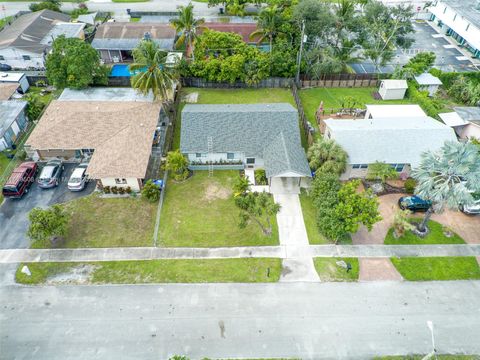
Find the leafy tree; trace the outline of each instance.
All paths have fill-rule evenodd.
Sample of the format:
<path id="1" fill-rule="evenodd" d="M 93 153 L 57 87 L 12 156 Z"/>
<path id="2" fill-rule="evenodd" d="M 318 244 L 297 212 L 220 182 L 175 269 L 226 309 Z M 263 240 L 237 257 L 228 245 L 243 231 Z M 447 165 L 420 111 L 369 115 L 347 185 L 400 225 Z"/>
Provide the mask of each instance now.
<path id="1" fill-rule="evenodd" d="M 427 72 L 434 64 L 436 57 L 435 53 L 431 52 L 421 52 L 416 55 L 412 58 L 400 69 L 396 69 L 393 76 L 396 78 L 411 79 L 415 76 Z"/>
<path id="2" fill-rule="evenodd" d="M 152 92 L 155 99 L 168 100 L 168 92 L 173 89 L 176 74 L 172 68 L 165 65 L 167 53 L 161 50 L 157 44 L 150 40 L 144 40 L 132 51 L 134 61 L 129 68 L 134 74 L 131 78 L 131 86 L 146 95 Z"/>
<path id="3" fill-rule="evenodd" d="M 97 51 L 88 43 L 78 38 L 66 38 L 62 35 L 53 41 L 52 52 L 47 56 L 46 63 L 46 74 L 49 82 L 58 88 L 63 88 L 67 87 L 75 89 L 81 89 L 93 84 L 97 84 L 106 85 L 108 81 L 108 68 L 100 64 L 100 58 Z"/>
<path id="4" fill-rule="evenodd" d="M 270 47 L 270 53 L 272 53 L 273 47 L 273 40 L 280 34 L 279 29 L 283 20 L 278 9 L 276 5 L 268 7 L 261 11 L 259 15 L 257 25 L 257 29 L 250 36 L 251 39 L 257 39 L 258 37 L 257 43 L 261 43 L 267 39 L 268 39 Z"/>
<path id="5" fill-rule="evenodd" d="M 370 1 L 364 6 L 363 27 L 361 35 L 363 51 L 366 57 L 370 59 L 375 65 L 375 69 L 378 71 L 380 66 L 384 65 L 394 57 L 396 47 L 407 49 L 412 45 L 413 39 L 408 36 L 414 32 L 413 26 L 411 20 L 414 14 L 412 6 L 405 6 L 401 5 L 393 6 L 387 6 L 379 1 Z"/>
<path id="6" fill-rule="evenodd" d="M 334 140 L 321 137 L 308 149 L 307 155 L 310 167 L 317 172 L 328 172 L 339 175 L 345 171 L 347 163 L 348 155 Z"/>
<path id="7" fill-rule="evenodd" d="M 393 222 L 393 229 L 395 238 L 397 238 L 401 237 L 408 231 L 412 231 L 415 227 L 410 221 L 410 217 L 409 217 L 411 213 L 408 209 L 404 210 L 398 209 L 394 215 Z"/>
<path id="8" fill-rule="evenodd" d="M 246 13 L 245 8 L 247 3 L 243 1 L 239 0 L 232 0 L 227 2 L 226 9 L 229 14 L 235 16 L 245 16 Z"/>
<path id="9" fill-rule="evenodd" d="M 295 76 L 297 67 L 296 62 L 296 57 L 298 49 L 288 41 L 285 39 L 277 38 L 274 43 L 273 49 L 270 54 L 270 75 L 277 77 L 291 77 Z"/>
<path id="10" fill-rule="evenodd" d="M 27 235 L 34 241 L 45 241 L 56 236 L 65 236 L 67 230 L 67 226 L 71 216 L 59 205 L 54 205 L 46 209 L 36 208 L 31 210 L 28 216 L 30 223 Z"/>
<path id="11" fill-rule="evenodd" d="M 315 0 L 302 0 L 294 7 L 293 14 L 293 18 L 297 23 L 300 28 L 303 20 L 305 23 L 305 34 L 312 40 L 317 38 L 319 42 L 325 44 L 329 38 L 335 36 L 335 17 L 332 12 L 331 4 Z"/>
<path id="12" fill-rule="evenodd" d="M 365 225 L 370 232 L 375 223 L 381 220 L 378 209 L 378 203 L 377 199 L 370 190 L 363 192 L 358 192 L 357 190 L 360 184 L 360 180 L 353 180 L 342 185 L 338 193 L 338 202 L 335 207 L 335 211 L 344 232 L 349 233 L 353 233 L 357 232 L 360 225 Z"/>
<path id="13" fill-rule="evenodd" d="M 189 163 L 187 158 L 178 150 L 168 152 L 165 167 L 165 169 L 173 173 L 173 178 L 178 181 L 184 180 L 189 176 L 188 167 Z"/>
<path id="14" fill-rule="evenodd" d="M 26 113 L 30 121 L 31 120 L 37 120 L 45 107 L 45 103 L 41 100 L 39 94 L 33 93 L 27 93 L 24 97 L 27 102 Z"/>
<path id="15" fill-rule="evenodd" d="M 384 162 L 377 162 L 369 165 L 368 168 L 367 179 L 372 180 L 380 180 L 383 184 L 388 179 L 394 179 L 398 178 L 398 173 L 391 165 Z"/>
<path id="16" fill-rule="evenodd" d="M 29 9 L 33 12 L 40 11 L 46 9 L 58 12 L 61 12 L 61 2 L 57 0 L 48 0 L 38 3 L 32 3 L 29 5 Z"/>
<path id="17" fill-rule="evenodd" d="M 431 216 L 435 207 L 436 212 L 440 212 L 447 208 L 458 210 L 459 205 L 471 205 L 474 201 L 472 194 L 480 192 L 480 155 L 477 147 L 473 143 L 450 142 L 445 142 L 440 151 L 436 152 L 429 151 L 423 154 L 421 162 L 419 166 L 413 170 L 412 176 L 418 183 L 416 189 L 417 195 L 425 199 L 432 201 L 433 205 L 426 213 L 424 218 L 418 227 L 419 231 L 424 232 L 425 227 Z"/>
<path id="18" fill-rule="evenodd" d="M 460 75 L 454 80 L 448 90 L 448 94 L 453 97 L 458 101 L 464 103 L 468 105 L 476 105 L 480 104 L 480 84 L 462 75 Z"/>
<path id="19" fill-rule="evenodd" d="M 263 234 L 266 236 L 271 236 L 272 232 L 272 226 L 270 218 L 276 215 L 280 210 L 280 205 L 275 203 L 272 196 L 264 192 L 259 193 L 253 192 L 249 192 L 241 196 L 237 196 L 235 199 L 236 206 L 241 209 L 239 227 L 244 228 L 247 226 L 250 220 L 254 221 L 262 230 Z"/>
<path id="20" fill-rule="evenodd" d="M 191 53 L 192 46 L 195 41 L 197 37 L 196 33 L 197 29 L 203 28 L 203 25 L 205 21 L 204 19 L 195 19 L 193 11 L 194 7 L 192 3 L 190 3 L 186 6 L 179 6 L 179 18 L 171 19 L 170 21 L 175 28 L 177 32 L 181 34 L 176 43 L 177 48 L 183 45 L 186 45 L 186 51 L 187 55 Z"/>
<path id="21" fill-rule="evenodd" d="M 141 191 L 142 198 L 143 198 L 152 203 L 154 203 L 158 201 L 160 197 L 160 194 L 161 190 L 150 178 L 144 185 Z"/>

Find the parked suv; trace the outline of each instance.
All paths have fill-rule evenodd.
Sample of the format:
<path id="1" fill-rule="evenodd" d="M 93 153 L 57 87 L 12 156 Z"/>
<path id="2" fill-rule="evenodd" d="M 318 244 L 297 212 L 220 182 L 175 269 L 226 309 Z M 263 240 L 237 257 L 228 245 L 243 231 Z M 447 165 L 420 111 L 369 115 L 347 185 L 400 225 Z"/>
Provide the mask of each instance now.
<path id="1" fill-rule="evenodd" d="M 86 175 L 86 170 L 88 166 L 88 163 L 82 163 L 77 166 L 72 173 L 67 186 L 70 191 L 80 191 L 84 189 L 88 180 L 87 173 Z"/>
<path id="2" fill-rule="evenodd" d="M 40 188 L 46 189 L 56 187 L 60 182 L 61 175 L 64 169 L 63 161 L 59 160 L 49 160 L 43 168 L 37 181 Z"/>
<path id="3" fill-rule="evenodd" d="M 399 207 L 403 210 L 407 209 L 413 212 L 420 211 L 427 211 L 432 205 L 432 203 L 417 196 L 404 196 L 399 199 L 398 203 Z"/>
<path id="4" fill-rule="evenodd" d="M 37 172 L 38 168 L 37 164 L 34 162 L 26 162 L 16 167 L 2 189 L 2 193 L 4 197 L 15 198 L 21 198 L 28 190 L 34 181 L 35 176 Z"/>

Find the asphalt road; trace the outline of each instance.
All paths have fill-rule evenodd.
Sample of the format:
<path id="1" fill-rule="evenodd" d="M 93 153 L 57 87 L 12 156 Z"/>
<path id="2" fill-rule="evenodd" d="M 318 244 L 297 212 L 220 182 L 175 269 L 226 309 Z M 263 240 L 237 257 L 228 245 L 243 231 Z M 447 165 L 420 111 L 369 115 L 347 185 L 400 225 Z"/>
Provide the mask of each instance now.
<path id="1" fill-rule="evenodd" d="M 84 190 L 80 192 L 72 192 L 67 189 L 67 182 L 75 166 L 74 164 L 65 164 L 65 169 L 59 186 L 52 189 L 40 189 L 35 182 L 26 194 L 20 199 L 6 199 L 0 206 L 0 248 L 29 248 L 29 240 L 26 235 L 27 230 L 29 225 L 28 216 L 29 211 L 35 207 L 42 207 L 44 208 L 57 203 L 62 203 L 91 193 L 95 188 L 95 182 L 90 182 Z"/>
<path id="2" fill-rule="evenodd" d="M 312 359 L 331 358 L 369 358 L 376 355 L 395 354 L 428 353 L 432 349 L 430 332 L 425 322 L 433 321 L 437 350 L 441 353 L 468 353 L 480 354 L 480 281 L 458 282 L 404 283 L 400 282 L 303 284 L 232 284 L 124 286 L 0 287 L 0 359 L 63 359 L 166 359 L 173 354 L 183 354 L 195 358 L 270 358 L 275 357 Z"/>

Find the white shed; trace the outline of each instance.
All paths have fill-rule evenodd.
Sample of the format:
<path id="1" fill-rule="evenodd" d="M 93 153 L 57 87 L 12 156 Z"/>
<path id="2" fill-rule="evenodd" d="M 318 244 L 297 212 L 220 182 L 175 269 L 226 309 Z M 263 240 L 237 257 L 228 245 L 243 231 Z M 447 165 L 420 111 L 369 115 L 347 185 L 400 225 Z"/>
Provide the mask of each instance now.
<path id="1" fill-rule="evenodd" d="M 23 93 L 26 93 L 29 88 L 29 83 L 25 74 L 24 73 L 6 72 L 0 72 L 0 83 L 18 83 Z"/>
<path id="2" fill-rule="evenodd" d="M 429 92 L 429 96 L 434 96 L 438 90 L 439 86 L 443 85 L 442 84 L 441 80 L 437 77 L 436 77 L 429 73 L 424 73 L 422 74 L 414 77 L 419 86 L 419 90 L 423 91 L 427 91 Z"/>
<path id="3" fill-rule="evenodd" d="M 408 89 L 408 85 L 406 80 L 382 80 L 380 85 L 379 92 L 380 95 L 383 100 L 400 100 L 404 98 L 406 90 Z"/>

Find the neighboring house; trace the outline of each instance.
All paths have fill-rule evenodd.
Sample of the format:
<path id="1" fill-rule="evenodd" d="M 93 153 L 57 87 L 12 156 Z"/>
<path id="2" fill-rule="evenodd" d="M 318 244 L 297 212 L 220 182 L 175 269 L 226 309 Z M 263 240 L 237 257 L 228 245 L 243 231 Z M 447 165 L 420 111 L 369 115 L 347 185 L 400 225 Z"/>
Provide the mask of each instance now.
<path id="1" fill-rule="evenodd" d="M 383 100 L 400 100 L 404 98 L 407 88 L 408 90 L 408 85 L 406 80 L 382 80 L 380 84 L 379 90 L 379 94 Z"/>
<path id="2" fill-rule="evenodd" d="M 431 14 L 430 20 L 435 21 L 442 30 L 446 36 L 450 36 L 456 40 L 458 44 L 465 48 L 472 53 L 473 57 L 480 58 L 480 2 L 477 0 L 436 0 L 428 9 Z"/>
<path id="3" fill-rule="evenodd" d="M 83 14 L 78 16 L 76 20 L 78 22 L 84 23 L 88 25 L 95 25 L 96 21 L 95 20 L 97 16 L 97 12 L 93 12 L 95 13 Z"/>
<path id="4" fill-rule="evenodd" d="M 365 119 L 374 118 L 392 118 L 403 117 L 401 118 L 410 117 L 422 117 L 427 116 L 426 114 L 419 105 L 366 105 L 366 110 Z"/>
<path id="5" fill-rule="evenodd" d="M 20 92 L 25 93 L 27 92 L 30 86 L 27 78 L 25 74 L 24 73 L 8 72 L 0 72 L 0 84 L 16 84 L 16 85 Z"/>
<path id="6" fill-rule="evenodd" d="M 16 92 L 20 84 L 16 83 L 0 83 L 0 101 L 2 101 L 9 100 Z"/>
<path id="7" fill-rule="evenodd" d="M 441 85 L 443 85 L 442 81 L 437 77 L 429 73 L 423 73 L 423 74 L 416 76 L 415 75 L 415 80 L 419 86 L 418 87 L 419 90 L 424 91 L 428 91 L 430 97 L 433 97 L 436 93 Z"/>
<path id="8" fill-rule="evenodd" d="M 386 118 L 351 120 L 341 120 L 329 119 L 325 121 L 326 125 L 325 136 L 336 141 L 348 154 L 348 165 L 346 171 L 340 179 L 361 178 L 367 175 L 369 165 L 378 161 L 390 164 L 400 173 L 407 177 L 411 169 L 417 167 L 421 160 L 421 154 L 426 151 L 439 149 L 447 141 L 457 141 L 454 131 L 449 127 L 430 117 Z"/>
<path id="9" fill-rule="evenodd" d="M 188 158 L 192 169 L 202 168 L 207 170 L 209 162 L 220 167 L 230 164 L 240 168 L 255 169 L 265 169 L 271 192 L 280 192 L 286 189 L 292 192 L 298 192 L 301 187 L 308 187 L 311 173 L 304 150 L 301 145 L 297 111 L 292 105 L 285 103 L 275 104 L 253 104 L 203 105 L 187 104 L 182 111 L 182 119 L 180 149 Z"/>
<path id="10" fill-rule="evenodd" d="M 10 100 L 12 101 L 0 101 L 0 151 L 10 148 L 13 145 L 20 134 L 27 126 L 27 118 L 25 114 L 25 109 L 27 105 L 27 101 Z"/>
<path id="11" fill-rule="evenodd" d="M 449 113 L 445 113 L 439 114 L 439 116 L 445 124 L 453 128 L 460 139 L 464 139 L 466 140 L 474 138 L 480 141 L 480 107 L 455 107 L 453 112 Z"/>
<path id="12" fill-rule="evenodd" d="M 10 25 L 0 32 L 0 62 L 9 65 L 15 69 L 44 69 L 45 57 L 51 47 L 54 40 L 59 36 L 83 38 L 84 36 L 83 30 L 86 24 L 81 23 L 69 23 L 70 17 L 67 15 L 49 10 L 44 10 L 25 14 L 19 17 Z"/>
<path id="13" fill-rule="evenodd" d="M 98 180 L 101 186 L 129 187 L 135 191 L 139 191 L 143 184 L 150 158 L 155 131 L 159 121 L 160 103 L 153 101 L 153 97 L 144 97 L 131 88 L 91 88 L 78 91 L 66 89 L 58 100 L 52 101 L 39 121 L 26 143 L 27 154 L 32 158 L 46 160 L 53 158 L 59 158 L 74 162 L 89 160 L 87 173 L 90 178 Z"/>
<path id="14" fill-rule="evenodd" d="M 245 43 L 252 45 L 258 45 L 259 36 L 252 39 L 250 36 L 253 32 L 257 30 L 257 23 L 248 23 L 216 22 L 206 22 L 203 26 L 208 29 L 213 31 L 233 33 L 240 35 Z M 269 43 L 262 43 L 260 46 L 262 50 L 269 51 Z M 197 30 L 198 34 L 202 34 L 204 30 L 201 28 Z"/>
<path id="15" fill-rule="evenodd" d="M 165 51 L 172 51 L 176 33 L 174 28 L 170 24 L 160 23 L 140 23 L 118 22 L 107 22 L 98 26 L 92 45 L 100 54 L 102 60 L 106 63 L 130 62 L 133 60 L 132 51 L 143 39 L 150 39 L 159 45 L 159 47 Z"/>

